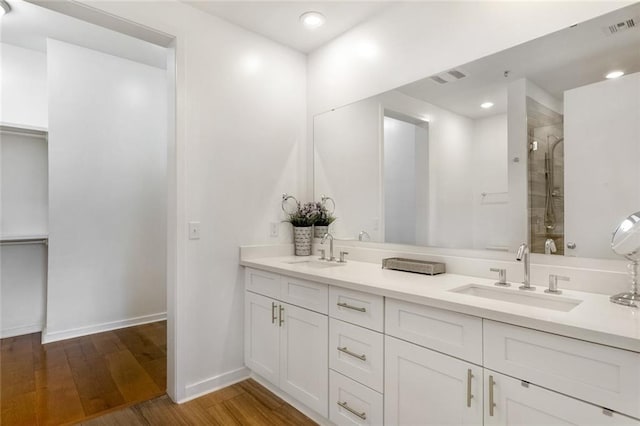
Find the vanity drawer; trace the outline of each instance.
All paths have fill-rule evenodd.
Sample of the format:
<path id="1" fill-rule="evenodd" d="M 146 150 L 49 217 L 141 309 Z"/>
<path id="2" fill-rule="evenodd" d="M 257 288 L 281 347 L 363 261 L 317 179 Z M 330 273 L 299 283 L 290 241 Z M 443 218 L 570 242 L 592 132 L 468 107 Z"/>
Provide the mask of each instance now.
<path id="1" fill-rule="evenodd" d="M 263 271 L 249 268 L 245 268 L 245 288 L 250 291 L 270 297 L 278 299 L 280 298 L 280 275 L 273 273 Z"/>
<path id="2" fill-rule="evenodd" d="M 393 336 L 482 366 L 482 319 L 480 318 L 407 302 L 386 298 L 385 334 Z"/>
<path id="3" fill-rule="evenodd" d="M 383 353 L 383 334 L 332 318 L 330 322 L 329 351 L 329 364 L 331 368 L 379 392 L 383 391 L 383 368 L 384 364 Z"/>
<path id="4" fill-rule="evenodd" d="M 383 395 L 360 384 L 330 369 L 329 374 L 330 383 L 329 412 L 329 419 L 337 425 L 383 425 Z"/>
<path id="5" fill-rule="evenodd" d="M 485 367 L 546 388 L 570 395 L 574 397 L 640 419 L 640 353 L 623 350 L 547 333 L 487 320 L 484 320 L 484 362 Z"/>
<path id="6" fill-rule="evenodd" d="M 300 279 L 293 278 L 285 276 L 281 276 L 280 298 L 287 303 L 309 309 L 326 315 L 328 312 L 328 285 Z"/>
<path id="7" fill-rule="evenodd" d="M 347 322 L 381 332 L 383 331 L 384 313 L 384 304 L 382 296 L 374 295 L 357 291 L 331 286 L 329 290 L 329 312 L 331 317 L 340 319 Z"/>

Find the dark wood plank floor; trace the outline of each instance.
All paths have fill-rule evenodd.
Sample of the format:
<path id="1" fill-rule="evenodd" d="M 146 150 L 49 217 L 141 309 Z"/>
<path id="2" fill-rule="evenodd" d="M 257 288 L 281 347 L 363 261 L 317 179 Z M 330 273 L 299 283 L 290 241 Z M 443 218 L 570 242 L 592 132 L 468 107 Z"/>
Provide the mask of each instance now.
<path id="1" fill-rule="evenodd" d="M 174 404 L 167 396 L 161 397 L 120 410 L 116 411 L 95 419 L 80 423 L 83 426 L 111 426 L 116 425 L 139 426 L 219 425 L 223 426 L 242 425 L 258 426 L 269 425 L 302 426 L 317 425 L 313 421 L 253 380 L 250 379 L 204 396 L 181 405 Z"/>
<path id="2" fill-rule="evenodd" d="M 0 340 L 0 422 L 1 426 L 20 425 L 56 425 L 72 423 L 139 402 L 155 398 L 166 393 L 166 321 L 148 324 L 42 345 L 40 333 L 4 339 Z"/>

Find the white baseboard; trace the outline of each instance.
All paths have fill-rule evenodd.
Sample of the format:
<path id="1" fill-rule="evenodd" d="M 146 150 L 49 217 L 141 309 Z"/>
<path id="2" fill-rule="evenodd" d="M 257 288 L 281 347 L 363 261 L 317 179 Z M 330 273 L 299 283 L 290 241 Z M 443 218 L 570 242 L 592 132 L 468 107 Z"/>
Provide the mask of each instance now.
<path id="1" fill-rule="evenodd" d="M 266 388 L 271 392 L 279 397 L 309 418 L 322 426 L 336 426 L 327 418 L 326 418 L 288 394 L 284 392 L 274 385 L 262 377 L 251 371 L 251 375 L 250 377 Z"/>
<path id="2" fill-rule="evenodd" d="M 185 387 L 185 397 L 178 401 L 179 404 L 189 401 L 204 395 L 237 383 L 250 377 L 250 370 L 244 367 L 203 380 L 190 384 Z"/>
<path id="3" fill-rule="evenodd" d="M 43 332 L 42 339 L 43 344 L 99 333 L 149 323 L 166 320 L 167 316 L 166 312 L 142 316 L 121 320 L 104 323 L 61 331 L 50 332 L 45 328 Z"/>
<path id="4" fill-rule="evenodd" d="M 40 332 L 43 330 L 43 326 L 40 322 L 39 324 L 35 324 L 31 325 L 16 327 L 0 330 L 0 338 L 4 339 L 5 338 L 13 337 L 23 335 Z"/>

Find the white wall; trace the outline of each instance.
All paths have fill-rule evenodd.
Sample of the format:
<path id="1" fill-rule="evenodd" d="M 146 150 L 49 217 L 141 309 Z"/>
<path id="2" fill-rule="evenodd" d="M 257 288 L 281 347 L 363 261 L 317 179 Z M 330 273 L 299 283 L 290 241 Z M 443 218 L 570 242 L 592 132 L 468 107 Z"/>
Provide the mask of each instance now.
<path id="1" fill-rule="evenodd" d="M 46 128 L 48 123 L 47 116 L 46 55 L 42 52 L 23 48 L 0 42 L 0 122 L 18 124 Z"/>
<path id="2" fill-rule="evenodd" d="M 46 235 L 48 231 L 48 144 L 45 137 L 9 132 L 0 132 L 0 236 L 23 236 Z"/>
<path id="3" fill-rule="evenodd" d="M 473 207 L 471 172 L 473 132 L 473 121 L 467 118 L 423 101 L 408 96 L 398 91 L 392 91 L 383 94 L 378 97 L 385 108 L 416 118 L 429 120 L 429 163 L 428 172 L 429 192 L 428 211 L 429 225 L 427 233 L 427 245 L 441 247 L 472 247 L 472 221 L 467 219 Z"/>
<path id="4" fill-rule="evenodd" d="M 136 321 L 162 318 L 166 311 L 166 155 L 167 147 L 165 70 L 50 39 L 47 44 L 49 100 L 49 254 L 46 332 L 42 339 L 49 341 Z"/>
<path id="5" fill-rule="evenodd" d="M 360 231 L 365 230 L 373 241 L 383 241 L 384 237 L 381 222 L 382 210 L 381 177 L 382 153 L 381 140 L 382 112 L 378 99 L 369 99 L 319 115 L 314 118 L 315 152 L 314 166 L 316 179 L 314 185 L 314 192 L 316 200 L 323 194 L 331 197 L 335 202 L 335 215 L 337 219 L 331 226 L 332 233 L 337 239 L 356 239 Z"/>
<path id="6" fill-rule="evenodd" d="M 47 265 L 47 247 L 42 244 L 32 244 L 28 245 L 4 245 L 0 247 L 0 337 L 2 338 L 37 332 L 42 330 L 45 318 L 46 279 Z"/>
<path id="7" fill-rule="evenodd" d="M 521 243 L 529 240 L 528 233 L 528 168 L 527 163 L 528 155 L 526 98 L 527 94 L 527 83 L 525 79 L 520 79 L 508 84 L 508 151 L 508 209 L 509 247 L 510 251 L 515 251 Z"/>
<path id="8" fill-rule="evenodd" d="M 509 246 L 508 207 L 508 173 L 507 114 L 500 114 L 494 116 L 473 120 L 472 163 L 473 207 L 473 248 L 480 249 L 505 249 Z"/>
<path id="9" fill-rule="evenodd" d="M 610 250 L 611 234 L 625 217 L 640 210 L 640 72 L 612 80 L 607 80 L 565 92 L 565 116 L 564 120 L 565 150 L 565 240 L 575 242 L 576 247 L 571 253 L 581 257 L 608 258 L 620 258 Z M 594 116 L 594 105 L 599 113 Z"/>
<path id="10" fill-rule="evenodd" d="M 384 222 L 385 242 L 404 244 L 416 244 L 417 213 L 416 200 L 418 194 L 416 189 L 418 161 L 416 157 L 416 144 L 420 142 L 416 140 L 416 125 L 388 117 L 384 117 L 384 153 L 383 157 L 384 193 Z M 428 164 L 425 162 L 423 166 L 427 168 Z"/>
<path id="11" fill-rule="evenodd" d="M 171 324 L 175 327 L 176 364 L 170 366 L 169 375 L 174 374 L 176 386 L 169 389 L 170 395 L 179 401 L 213 389 L 245 375 L 243 356 L 243 274 L 239 265 L 239 244 L 290 241 L 289 225 L 282 224 L 279 238 L 269 238 L 269 223 L 282 220 L 280 207 L 281 193 L 287 192 L 304 200 L 306 168 L 306 57 L 301 54 L 178 2 L 106 2 L 86 1 L 89 5 L 176 36 L 177 95 L 176 204 L 169 207 L 177 222 L 176 287 L 170 287 L 177 308 Z M 190 219 L 201 221 L 201 240 L 187 241 L 187 223 Z"/>

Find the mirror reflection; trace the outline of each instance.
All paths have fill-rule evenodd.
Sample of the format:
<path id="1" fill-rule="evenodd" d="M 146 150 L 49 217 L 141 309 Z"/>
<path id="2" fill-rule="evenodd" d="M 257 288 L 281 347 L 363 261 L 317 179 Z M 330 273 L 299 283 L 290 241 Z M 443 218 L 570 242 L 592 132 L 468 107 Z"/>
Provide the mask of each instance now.
<path id="1" fill-rule="evenodd" d="M 640 49 L 640 5 L 636 4 L 598 18 L 387 92 L 316 116 L 314 120 L 314 194 L 327 194 L 335 200 L 337 221 L 331 227 L 337 238 L 356 239 L 366 233 L 372 241 L 452 248 L 513 251 L 526 240 L 534 253 L 602 258 L 616 258 L 610 249 L 610 235 L 622 218 L 640 206 Z"/>

